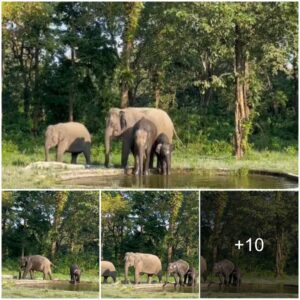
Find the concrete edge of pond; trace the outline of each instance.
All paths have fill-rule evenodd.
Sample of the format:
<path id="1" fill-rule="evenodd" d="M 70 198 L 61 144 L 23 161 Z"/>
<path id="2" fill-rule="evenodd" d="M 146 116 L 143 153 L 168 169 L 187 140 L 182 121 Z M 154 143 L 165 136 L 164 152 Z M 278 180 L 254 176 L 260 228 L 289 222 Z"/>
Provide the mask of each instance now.
<path id="1" fill-rule="evenodd" d="M 14 279 L 15 284 L 18 285 L 28 285 L 45 284 L 64 284 L 69 283 L 71 284 L 69 280 L 55 279 L 51 280 L 33 279 Z M 99 282 L 87 281 L 82 281 L 79 283 L 86 284 L 93 284 L 97 285 L 98 283 Z"/>
<path id="2" fill-rule="evenodd" d="M 102 165 L 90 165 L 70 164 L 52 161 L 52 162 L 39 161 L 30 164 L 23 169 L 26 170 L 30 170 L 34 169 L 41 170 L 47 170 L 62 171 L 62 173 L 58 173 L 56 174 L 58 178 L 64 181 L 81 178 L 88 177 L 123 175 L 123 174 L 130 175 L 132 172 L 132 168 L 128 168 L 125 173 L 122 168 L 107 168 Z M 242 168 L 234 170 L 225 168 L 213 169 L 206 169 L 184 168 L 174 168 L 172 173 L 199 173 L 206 174 L 229 175 L 233 175 L 237 174 L 241 176 L 249 174 L 258 175 L 263 175 L 286 178 L 287 179 L 294 182 L 298 182 L 298 175 L 290 173 L 285 172 L 262 170 L 254 170 L 256 169 L 245 170 Z M 157 170 L 151 170 L 150 173 L 153 174 L 157 174 Z"/>

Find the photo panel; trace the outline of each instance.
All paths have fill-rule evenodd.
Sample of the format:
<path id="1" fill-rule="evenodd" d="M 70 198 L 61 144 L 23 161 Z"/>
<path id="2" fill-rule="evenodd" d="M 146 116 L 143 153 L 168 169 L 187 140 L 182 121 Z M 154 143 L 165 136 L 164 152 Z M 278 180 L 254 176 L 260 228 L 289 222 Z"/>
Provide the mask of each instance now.
<path id="1" fill-rule="evenodd" d="M 99 192 L 91 191 L 3 191 L 2 196 L 2 298 L 99 298 Z"/>
<path id="2" fill-rule="evenodd" d="M 201 288 L 200 297 L 202 298 L 298 298 L 298 192 L 266 191 L 233 191 L 229 192 L 221 191 L 210 192 L 205 190 L 201 195 Z"/>
<path id="3" fill-rule="evenodd" d="M 199 192 L 195 191 L 102 191 L 101 196 L 101 298 L 199 298 Z"/>

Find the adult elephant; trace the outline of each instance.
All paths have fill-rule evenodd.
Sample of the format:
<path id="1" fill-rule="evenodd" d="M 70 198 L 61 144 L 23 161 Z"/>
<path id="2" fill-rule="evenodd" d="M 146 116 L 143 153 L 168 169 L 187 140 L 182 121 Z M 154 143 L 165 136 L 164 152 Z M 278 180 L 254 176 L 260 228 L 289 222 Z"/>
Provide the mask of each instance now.
<path id="1" fill-rule="evenodd" d="M 203 282 L 206 282 L 207 276 L 207 263 L 204 257 L 202 255 L 201 258 L 201 276 L 203 280 Z"/>
<path id="2" fill-rule="evenodd" d="M 174 126 L 172 121 L 166 112 L 160 109 L 152 108 L 142 108 L 131 107 L 122 109 L 116 108 L 111 108 L 108 113 L 106 119 L 105 142 L 105 166 L 108 167 L 109 165 L 109 157 L 111 145 L 111 141 L 114 139 L 122 139 L 122 153 L 121 164 L 123 168 L 127 167 L 128 158 L 133 142 L 133 126 L 140 120 L 144 117 L 154 123 L 157 129 L 157 137 L 163 132 L 168 138 L 170 143 L 172 143 L 173 136 L 174 130 Z"/>
<path id="3" fill-rule="evenodd" d="M 151 283 L 151 278 L 153 275 L 157 275 L 160 283 L 162 280 L 162 267 L 160 259 L 156 256 L 151 254 L 139 253 L 127 252 L 125 255 L 125 281 L 127 284 L 128 280 L 128 268 L 130 267 L 134 267 L 135 271 L 135 284 L 141 283 L 140 282 L 140 273 L 148 274 L 148 278 L 147 283 Z"/>
<path id="4" fill-rule="evenodd" d="M 49 125 L 45 133 L 45 161 L 49 161 L 49 150 L 54 147 L 56 147 L 57 154 L 56 155 L 56 159 L 59 163 L 63 161 L 63 153 L 67 152 L 71 153 L 72 157 L 71 163 L 76 164 L 77 160 L 77 156 L 81 153 L 83 153 L 86 160 L 86 164 L 90 164 L 90 157 L 91 137 L 89 132 L 83 124 L 75 122 L 67 122 L 65 123 L 60 123 L 53 125 Z"/>
<path id="5" fill-rule="evenodd" d="M 42 272 L 43 274 L 43 279 L 45 280 L 47 275 L 48 275 L 50 280 L 52 280 L 51 271 L 51 266 L 53 266 L 53 263 L 47 258 L 43 256 L 37 255 L 34 255 L 30 256 L 25 256 L 20 258 L 19 274 L 19 278 L 20 280 L 21 271 L 24 270 L 24 272 L 22 278 L 24 280 L 29 272 L 30 274 L 31 279 L 33 279 L 33 275 L 34 271 Z"/>
<path id="6" fill-rule="evenodd" d="M 213 267 L 213 273 L 214 275 L 219 277 L 220 285 L 225 284 L 223 285 L 228 285 L 230 284 L 230 280 L 235 267 L 233 263 L 229 260 L 225 259 L 215 263 Z"/>

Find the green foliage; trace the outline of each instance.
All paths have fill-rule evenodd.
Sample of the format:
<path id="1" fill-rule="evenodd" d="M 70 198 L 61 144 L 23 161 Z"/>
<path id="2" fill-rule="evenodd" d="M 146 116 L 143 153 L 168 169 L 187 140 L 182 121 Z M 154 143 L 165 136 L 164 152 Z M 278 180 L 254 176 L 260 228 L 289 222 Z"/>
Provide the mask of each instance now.
<path id="1" fill-rule="evenodd" d="M 98 193 L 92 192 L 53 192 L 49 191 L 33 192 L 27 192 L 3 192 L 4 205 L 2 206 L 3 226 L 3 235 L 2 239 L 3 255 L 3 265 L 8 269 L 17 270 L 18 259 L 24 250 L 24 255 L 32 255 L 39 254 L 50 258 L 56 266 L 55 271 L 68 274 L 70 265 L 76 263 L 86 270 L 98 273 L 99 258 L 98 253 L 99 225 L 99 209 Z"/>
<path id="2" fill-rule="evenodd" d="M 226 258 L 231 260 L 239 266 L 245 276 L 249 273 L 255 272 L 263 274 L 266 272 L 274 272 L 281 263 L 285 274 L 292 275 L 297 274 L 298 257 L 297 253 L 298 219 L 297 213 L 298 197 L 297 193 L 292 192 L 203 192 L 201 195 L 201 250 L 202 254 L 208 261 L 209 270 L 211 270 L 214 262 Z M 253 241 L 257 238 L 262 238 L 264 242 L 264 248 L 262 252 L 253 251 L 249 252 L 248 247 L 245 243 L 251 237 Z M 234 245 L 239 240 L 246 245 L 240 251 Z M 276 260 L 277 250 L 281 252 L 280 263 Z"/>
<path id="3" fill-rule="evenodd" d="M 122 269 L 124 265 L 124 254 L 127 252 L 134 252 L 151 253 L 159 256 L 165 269 L 168 261 L 168 250 L 172 247 L 172 261 L 180 258 L 185 259 L 194 266 L 198 266 L 198 239 L 199 233 L 198 229 L 199 203 L 199 195 L 195 192 L 152 192 L 103 192 L 101 201 L 102 229 L 102 259 L 112 261 L 117 267 Z"/>

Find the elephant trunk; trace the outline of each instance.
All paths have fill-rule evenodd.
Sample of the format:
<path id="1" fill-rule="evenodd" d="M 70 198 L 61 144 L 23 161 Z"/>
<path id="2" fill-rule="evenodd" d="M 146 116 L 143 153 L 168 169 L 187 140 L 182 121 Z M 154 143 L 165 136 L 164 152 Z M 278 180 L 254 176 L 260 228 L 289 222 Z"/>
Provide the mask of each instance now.
<path id="1" fill-rule="evenodd" d="M 105 132 L 105 165 L 108 169 L 109 163 L 109 158 L 111 142 L 112 133 L 110 128 L 107 128 Z"/>
<path id="2" fill-rule="evenodd" d="M 143 166 L 144 164 L 143 165 L 144 158 L 143 160 L 144 152 L 144 147 L 142 146 L 140 146 L 139 151 L 139 168 L 140 166 L 139 175 L 142 176 L 143 174 Z"/>
<path id="3" fill-rule="evenodd" d="M 50 146 L 46 144 L 45 145 L 45 160 L 46 162 L 49 161 L 49 152 Z"/>

